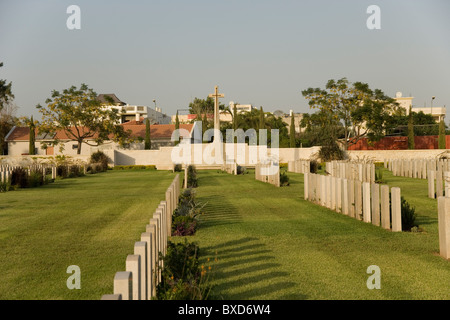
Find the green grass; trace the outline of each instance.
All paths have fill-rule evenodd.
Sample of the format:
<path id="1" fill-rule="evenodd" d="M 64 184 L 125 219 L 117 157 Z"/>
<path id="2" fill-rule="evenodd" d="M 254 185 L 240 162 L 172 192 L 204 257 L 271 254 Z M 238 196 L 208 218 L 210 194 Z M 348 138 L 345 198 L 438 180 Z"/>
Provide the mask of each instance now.
<path id="1" fill-rule="evenodd" d="M 165 196 L 165 192 L 176 174 L 165 172 L 130 171 L 120 172 L 109 172 L 77 178 L 58 180 L 54 183 L 34 189 L 21 189 L 0 194 L 0 299 L 100 299 L 103 294 L 113 293 L 113 279 L 116 272 L 125 270 L 126 255 L 133 254 L 134 242 L 139 241 L 141 232 L 145 232 L 145 227 L 159 203 Z M 81 290 L 69 290 L 66 285 L 67 278 L 71 275 L 65 272 L 70 265 L 79 265 L 81 273 Z"/>
<path id="2" fill-rule="evenodd" d="M 289 173 L 291 186 L 280 188 L 254 180 L 253 174 L 238 176 L 201 171 L 199 177 L 198 200 L 209 204 L 204 208 L 208 213 L 203 217 L 198 233 L 191 240 L 199 243 L 205 264 L 217 257 L 218 261 L 214 264 L 214 289 L 211 296 L 215 299 L 450 299 L 450 263 L 438 256 L 437 214 L 435 201 L 426 198 L 426 186 L 423 181 L 393 177 L 386 173 L 385 177 L 390 183 L 402 186 L 402 193 L 410 203 L 416 206 L 420 226 L 426 231 L 419 233 L 395 233 L 342 215 L 305 201 L 303 197 L 303 174 Z M 365 284 L 369 276 L 366 271 L 371 264 L 381 268 L 381 290 L 369 290 Z"/>
<path id="3" fill-rule="evenodd" d="M 212 299 L 450 299 L 450 262 L 439 257 L 436 200 L 427 198 L 427 185 L 425 180 L 394 177 L 388 172 L 383 173 L 388 185 L 401 187 L 402 194 L 416 209 L 419 225 L 425 231 L 420 233 L 395 233 L 342 215 L 303 200 L 303 174 L 289 173 L 290 186 L 279 188 L 255 180 L 253 173 L 236 176 L 210 170 L 198 172 L 199 186 L 196 190 L 198 201 L 207 203 L 197 234 L 188 240 L 199 243 L 201 264 L 212 266 Z M 171 172 L 126 170 L 116 171 L 59 181 L 43 187 L 0 193 L 0 299 L 100 299 L 102 295 L 113 293 L 113 278 L 116 272 L 124 270 L 126 256 L 133 253 L 134 242 L 138 241 L 148 221 L 175 175 Z M 81 270 L 81 290 L 68 290 L 66 268 L 71 265 L 78 265 Z M 366 284 L 369 275 L 366 271 L 371 264 L 381 268 L 381 290 L 368 290 Z M 177 237 L 173 241 L 183 241 Z"/>

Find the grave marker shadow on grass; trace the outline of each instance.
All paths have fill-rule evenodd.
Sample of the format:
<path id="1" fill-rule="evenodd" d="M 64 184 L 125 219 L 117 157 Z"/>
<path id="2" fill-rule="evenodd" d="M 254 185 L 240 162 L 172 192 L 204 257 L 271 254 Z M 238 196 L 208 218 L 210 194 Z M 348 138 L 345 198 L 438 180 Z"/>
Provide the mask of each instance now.
<path id="1" fill-rule="evenodd" d="M 205 247 L 202 249 L 204 256 L 217 256 L 217 261 L 215 264 L 214 285 L 211 297 L 213 299 L 230 299 L 235 300 L 260 299 L 286 290 L 295 286 L 295 283 L 289 281 L 290 273 L 282 269 L 282 265 L 276 262 L 275 256 L 271 250 L 256 237 L 244 237 L 236 240 L 222 242 L 215 245 Z M 300 293 L 296 293 L 295 297 L 290 293 L 281 294 L 288 299 L 305 299 L 308 298 Z"/>

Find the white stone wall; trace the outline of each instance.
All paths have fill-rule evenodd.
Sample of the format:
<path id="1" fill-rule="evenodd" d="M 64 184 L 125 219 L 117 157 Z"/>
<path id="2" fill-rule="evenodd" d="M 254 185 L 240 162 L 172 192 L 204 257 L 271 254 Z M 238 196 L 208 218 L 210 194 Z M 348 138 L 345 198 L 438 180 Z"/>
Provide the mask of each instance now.
<path id="1" fill-rule="evenodd" d="M 350 160 L 368 160 L 378 162 L 383 162 L 387 159 L 433 159 L 437 157 L 442 154 L 446 154 L 450 150 L 442 149 L 427 149 L 425 150 L 371 150 L 351 151 L 347 151 Z"/>

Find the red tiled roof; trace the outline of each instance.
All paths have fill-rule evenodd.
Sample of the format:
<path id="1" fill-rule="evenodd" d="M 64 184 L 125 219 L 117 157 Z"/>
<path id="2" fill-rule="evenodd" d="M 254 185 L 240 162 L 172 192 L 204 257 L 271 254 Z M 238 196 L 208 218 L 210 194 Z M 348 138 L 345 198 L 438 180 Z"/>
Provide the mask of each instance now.
<path id="1" fill-rule="evenodd" d="M 175 130 L 175 125 L 171 124 L 165 124 L 161 125 L 150 125 L 150 133 L 151 139 L 170 139 L 173 131 Z M 29 127 L 15 127 L 9 136 L 7 141 L 29 141 Z M 123 125 L 125 131 L 131 130 L 131 136 L 136 138 L 138 137 L 145 138 L 145 124 L 130 124 L 128 123 Z M 59 140 L 71 140 L 67 134 L 64 130 L 58 130 L 55 135 L 55 138 Z M 184 129 L 191 132 L 193 124 L 180 124 L 180 129 Z M 93 139 L 97 136 L 95 136 L 90 139 Z M 83 128 L 79 129 L 83 131 Z"/>
<path id="2" fill-rule="evenodd" d="M 29 131 L 30 133 L 29 127 L 14 127 L 8 137 L 6 141 L 28 141 L 29 139 Z"/>

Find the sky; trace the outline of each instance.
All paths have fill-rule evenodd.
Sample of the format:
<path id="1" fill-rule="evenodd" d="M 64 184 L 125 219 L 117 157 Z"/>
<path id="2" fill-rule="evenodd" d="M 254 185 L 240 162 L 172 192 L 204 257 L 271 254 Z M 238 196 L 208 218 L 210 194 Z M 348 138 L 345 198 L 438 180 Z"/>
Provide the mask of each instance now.
<path id="1" fill-rule="evenodd" d="M 313 112 L 300 92 L 310 87 L 324 88 L 328 80 L 346 77 L 350 82 L 366 82 L 372 89 L 379 88 L 392 97 L 399 91 L 405 96 L 414 96 L 413 105 L 417 107 L 430 106 L 432 96 L 436 97 L 432 106 L 450 106 L 450 0 L 370 0 L 269 0 L 166 0 L 132 1 L 102 0 L 89 1 L 75 0 L 0 0 L 0 61 L 5 64 L 0 70 L 0 79 L 11 81 L 19 116 L 41 117 L 35 106 L 44 103 L 54 90 L 61 90 L 84 83 L 98 93 L 114 93 L 123 101 L 131 105 L 156 106 L 170 116 L 178 110 L 187 109 L 190 102 L 196 97 L 205 99 L 218 84 L 220 92 L 226 95 L 220 102 L 228 105 L 230 101 L 264 107 L 264 111 Z M 71 4 L 80 7 L 80 29 L 69 30 L 66 22 L 72 16 L 66 10 Z M 373 15 L 366 10 L 371 4 L 380 7 L 380 29 L 369 29 L 366 22 Z"/>

